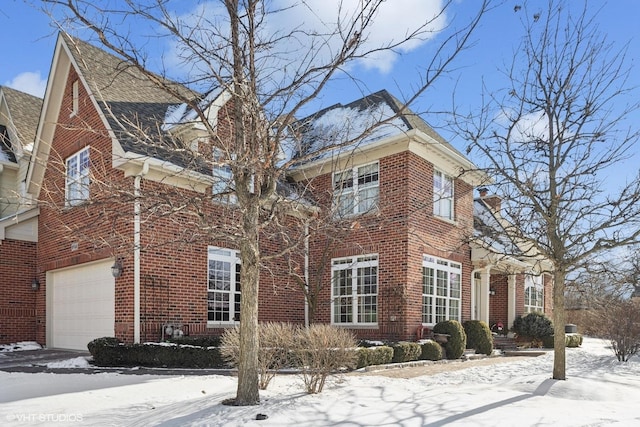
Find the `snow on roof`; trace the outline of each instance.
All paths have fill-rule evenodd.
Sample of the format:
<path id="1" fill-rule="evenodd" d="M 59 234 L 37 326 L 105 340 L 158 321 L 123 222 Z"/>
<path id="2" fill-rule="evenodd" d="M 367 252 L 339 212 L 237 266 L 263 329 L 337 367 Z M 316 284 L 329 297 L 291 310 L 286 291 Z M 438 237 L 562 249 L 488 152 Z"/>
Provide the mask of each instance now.
<path id="1" fill-rule="evenodd" d="M 188 106 L 185 102 L 180 104 L 170 105 L 167 109 L 165 114 L 164 121 L 161 127 L 162 131 L 169 131 L 178 125 L 190 123 L 197 119 L 198 115 L 196 111 Z M 203 110 L 203 111 L 211 106 L 222 92 L 222 89 L 212 91 L 199 102 L 199 109 Z"/>
<path id="2" fill-rule="evenodd" d="M 378 93 L 362 99 L 345 106 L 338 104 L 313 115 L 301 121 L 299 129 L 301 134 L 299 151 L 298 155 L 309 155 L 327 149 L 327 151 L 313 157 L 318 158 L 331 156 L 344 151 L 351 151 L 379 140 L 405 132 L 411 129 L 404 119 L 385 98 Z M 333 145 L 334 149 L 330 149 Z"/>
<path id="3" fill-rule="evenodd" d="M 521 254 L 521 252 L 515 243 L 509 238 L 505 229 L 495 216 L 491 209 L 486 203 L 481 200 L 476 199 L 474 202 L 474 220 L 475 236 L 480 239 L 486 247 L 497 253 L 513 255 Z"/>

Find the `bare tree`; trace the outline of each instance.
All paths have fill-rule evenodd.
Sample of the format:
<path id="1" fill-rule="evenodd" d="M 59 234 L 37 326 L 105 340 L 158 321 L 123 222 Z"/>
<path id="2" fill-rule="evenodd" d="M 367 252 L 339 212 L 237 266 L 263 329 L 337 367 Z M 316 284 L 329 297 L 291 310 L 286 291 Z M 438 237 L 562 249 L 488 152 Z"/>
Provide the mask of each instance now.
<path id="1" fill-rule="evenodd" d="M 282 156 L 282 151 L 299 151 L 296 135 L 291 130 L 298 114 L 323 92 L 329 81 L 338 75 L 347 75 L 352 64 L 402 50 L 405 46 L 431 38 L 444 30 L 431 59 L 427 58 L 412 92 L 403 97 L 407 106 L 414 102 L 442 75 L 468 42 L 471 33 L 488 6 L 482 1 L 476 14 L 460 29 L 439 27 L 452 2 L 446 2 L 438 12 L 406 32 L 400 39 L 375 42 L 371 31 L 382 10 L 384 0 L 338 1 L 334 16 L 319 30 L 306 27 L 304 22 L 294 29 L 273 28 L 269 21 L 279 14 L 315 11 L 313 1 L 287 2 L 270 2 L 259 0 L 222 0 L 200 8 L 187 17 L 177 15 L 166 0 L 119 1 L 120 10 L 109 2 L 78 0 L 42 0 L 56 12 L 63 9 L 67 14 L 61 25 L 70 32 L 75 24 L 90 30 L 101 44 L 191 111 L 204 127 L 209 138 L 200 138 L 205 147 L 195 154 L 187 148 L 191 141 L 172 140 L 169 152 L 181 155 L 182 163 L 193 169 L 222 168 L 228 170 L 228 185 L 220 194 L 229 193 L 235 199 L 223 221 L 206 215 L 206 198 L 176 196 L 167 198 L 164 187 L 153 187 L 141 194 L 127 194 L 126 201 L 141 200 L 151 216 L 193 225 L 199 235 L 220 236 L 235 243 L 241 253 L 241 305 L 239 374 L 236 405 L 258 404 L 258 289 L 260 269 L 269 258 L 290 252 L 306 238 L 303 218 L 294 225 L 298 233 L 286 232 L 294 217 L 284 215 L 301 204 L 281 195 L 276 189 L 292 167 L 341 147 L 352 147 L 385 121 L 373 123 L 346 138 L 333 141 L 301 156 Z M 147 70 L 145 46 L 130 32 L 129 19 L 135 19 L 140 28 L 154 28 L 158 35 L 169 39 L 179 47 L 184 75 L 171 81 Z M 207 117 L 208 95 L 221 90 L 229 94 L 228 113 L 224 127 L 230 131 L 223 138 Z M 260 234 L 273 233 L 282 239 L 284 249 L 278 254 L 265 254 L 261 249 Z M 127 123 L 140 131 L 129 135 L 139 143 L 157 144 L 157 132 L 149 132 L 137 123 Z M 357 88 L 358 80 L 350 76 Z"/>
<path id="2" fill-rule="evenodd" d="M 516 8 L 522 19 L 525 32 L 522 43 L 515 52 L 512 65 L 504 72 L 509 85 L 504 91 L 489 94 L 480 114 L 456 120 L 458 128 L 469 143 L 469 149 L 487 162 L 489 174 L 496 177 L 495 190 L 502 198 L 502 214 L 508 222 L 506 228 L 527 258 L 548 260 L 552 265 L 550 273 L 554 280 L 553 303 L 555 345 L 553 379 L 566 379 L 566 363 L 564 337 L 565 313 L 565 282 L 568 276 L 584 265 L 585 261 L 604 251 L 634 243 L 640 235 L 640 183 L 635 176 L 617 191 L 608 184 L 607 174 L 629 157 L 638 139 L 638 130 L 625 128 L 625 116 L 638 105 L 625 105 L 630 89 L 626 87 L 629 70 L 626 65 L 625 47 L 619 48 L 598 31 L 595 17 L 590 14 L 586 2 L 578 4 L 550 0 L 545 10 L 532 10 L 528 7 Z"/>

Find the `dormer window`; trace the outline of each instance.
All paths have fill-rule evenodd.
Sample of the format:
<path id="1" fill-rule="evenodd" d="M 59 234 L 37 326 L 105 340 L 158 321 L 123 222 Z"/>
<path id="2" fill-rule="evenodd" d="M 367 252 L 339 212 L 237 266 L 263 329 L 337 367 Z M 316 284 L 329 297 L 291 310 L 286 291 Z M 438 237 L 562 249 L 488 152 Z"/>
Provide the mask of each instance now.
<path id="1" fill-rule="evenodd" d="M 454 219 L 454 182 L 453 178 L 440 171 L 436 170 L 434 172 L 434 188 L 433 192 L 434 202 L 434 215 L 445 219 L 452 220 Z"/>
<path id="2" fill-rule="evenodd" d="M 81 150 L 70 157 L 65 161 L 66 167 L 65 200 L 67 206 L 75 206 L 89 200 L 90 168 L 89 146 Z"/>
<path id="3" fill-rule="evenodd" d="M 334 173 L 333 178 L 333 198 L 335 213 L 335 217 L 344 217 L 356 215 L 368 212 L 377 208 L 379 197 L 379 164 L 377 162 L 357 167 L 345 171 Z"/>
<path id="4" fill-rule="evenodd" d="M 72 107 L 71 116 L 74 116 L 78 114 L 79 106 L 79 85 L 78 80 L 75 80 L 72 84 Z"/>
<path id="5" fill-rule="evenodd" d="M 212 171 L 213 178 L 212 193 L 215 200 L 225 203 L 235 204 L 237 200 L 234 189 L 233 174 L 230 165 L 226 163 L 227 160 L 222 151 L 218 149 L 214 148 L 213 156 L 213 160 L 216 164 L 213 166 Z"/>

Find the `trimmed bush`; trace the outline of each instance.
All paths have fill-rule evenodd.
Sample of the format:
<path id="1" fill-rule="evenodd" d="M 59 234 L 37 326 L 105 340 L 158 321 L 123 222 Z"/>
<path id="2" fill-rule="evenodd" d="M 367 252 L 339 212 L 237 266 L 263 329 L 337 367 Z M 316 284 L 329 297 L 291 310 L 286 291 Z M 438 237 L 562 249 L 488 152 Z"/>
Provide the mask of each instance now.
<path id="1" fill-rule="evenodd" d="M 466 347 L 466 335 L 463 327 L 459 321 L 455 320 L 448 320 L 436 324 L 433 329 L 434 333 L 449 335 L 447 342 L 443 345 L 447 359 L 451 360 L 458 359 L 463 355 Z"/>
<path id="2" fill-rule="evenodd" d="M 488 355 L 491 355 L 493 351 L 493 338 L 489 327 L 486 322 L 477 320 L 470 320 L 463 323 L 464 330 L 467 338 L 466 344 L 466 348 L 475 349 L 476 353 Z"/>
<path id="3" fill-rule="evenodd" d="M 93 358 L 93 364 L 97 366 L 106 366 L 125 367 L 134 366 L 176 368 L 222 368 L 226 366 L 217 347 L 210 347 L 206 348 L 188 345 L 168 344 L 157 344 L 153 343 L 125 345 L 115 338 L 106 337 L 93 340 L 88 344 L 88 348 Z"/>
<path id="4" fill-rule="evenodd" d="M 552 322 L 544 313 L 533 312 L 523 316 L 519 316 L 514 320 L 513 329 L 520 339 L 531 340 L 532 342 L 532 346 L 539 346 L 543 344 L 543 339 L 554 334 Z"/>
<path id="5" fill-rule="evenodd" d="M 173 343 L 181 345 L 189 345 L 199 347 L 221 347 L 221 337 L 217 336 L 203 336 L 197 337 L 187 336 L 183 336 L 175 338 L 170 338 L 166 341 Z"/>
<path id="6" fill-rule="evenodd" d="M 443 350 L 442 346 L 438 343 L 429 339 L 421 344 L 421 353 L 419 359 L 424 360 L 437 361 L 443 359 Z"/>
<path id="7" fill-rule="evenodd" d="M 356 367 L 358 368 L 375 365 L 379 365 L 391 363 L 393 358 L 394 352 L 393 348 L 388 346 L 378 346 L 376 347 L 359 347 L 357 350 L 358 358 Z"/>
<path id="8" fill-rule="evenodd" d="M 577 333 L 565 334 L 565 346 L 568 348 L 575 348 L 581 346 L 583 341 L 583 335 Z M 550 336 L 543 337 L 542 341 L 544 348 L 554 348 L 554 335 L 548 335 Z"/>
<path id="9" fill-rule="evenodd" d="M 393 356 L 392 363 L 399 363 L 418 360 L 419 357 L 422 351 L 420 344 L 413 342 L 398 342 L 392 346 L 393 348 Z"/>

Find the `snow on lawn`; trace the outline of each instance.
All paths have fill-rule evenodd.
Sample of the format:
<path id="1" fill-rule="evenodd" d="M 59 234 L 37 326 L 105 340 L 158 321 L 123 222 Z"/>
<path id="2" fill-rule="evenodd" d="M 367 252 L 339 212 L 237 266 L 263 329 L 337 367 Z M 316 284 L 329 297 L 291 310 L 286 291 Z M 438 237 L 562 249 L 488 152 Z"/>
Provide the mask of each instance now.
<path id="1" fill-rule="evenodd" d="M 308 395 L 303 392 L 301 379 L 295 375 L 281 375 L 275 378 L 267 391 L 261 392 L 261 405 L 251 407 L 228 407 L 220 404 L 221 400 L 235 396 L 235 377 L 217 375 L 195 376 L 161 376 L 109 373 L 94 374 L 0 373 L 0 425 L 172 426 L 424 426 L 428 425 L 483 426 L 528 425 L 579 426 L 640 425 L 640 356 L 627 363 L 618 363 L 606 343 L 600 340 L 586 338 L 582 348 L 567 350 L 567 381 L 551 380 L 553 353 L 533 358 L 488 366 L 473 366 L 457 371 L 406 379 L 354 374 L 333 377 L 321 395 Z M 269 419 L 257 421 L 256 414 L 265 414 Z"/>

